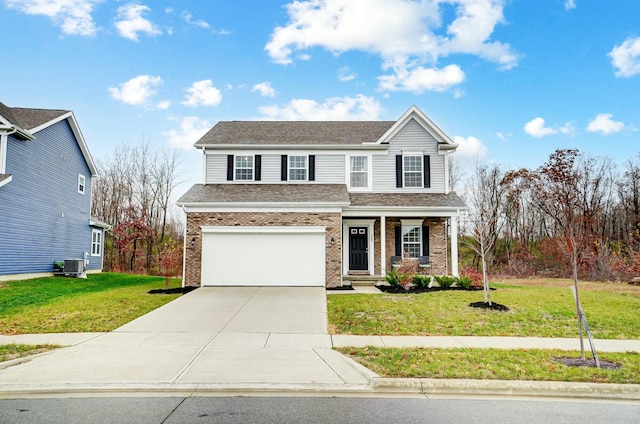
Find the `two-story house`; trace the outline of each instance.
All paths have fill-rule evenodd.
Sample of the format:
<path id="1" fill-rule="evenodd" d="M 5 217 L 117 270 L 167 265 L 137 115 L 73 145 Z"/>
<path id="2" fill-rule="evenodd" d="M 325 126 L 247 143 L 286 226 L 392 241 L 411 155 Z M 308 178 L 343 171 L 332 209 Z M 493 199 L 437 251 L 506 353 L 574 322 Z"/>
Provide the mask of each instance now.
<path id="1" fill-rule="evenodd" d="M 430 267 L 431 274 L 458 274 L 457 218 L 466 205 L 448 187 L 448 155 L 455 151 L 457 145 L 414 105 L 396 121 L 285 122 L 279 121 L 220 121 L 194 145 L 203 152 L 203 183 L 195 185 L 177 201 L 187 214 L 184 285 L 191 286 L 228 285 L 341 286 L 354 276 L 370 275 L 371 279 L 383 279 L 386 272 L 400 257 L 411 258 Z"/>
<path id="2" fill-rule="evenodd" d="M 84 260 L 82 271 L 95 272 L 102 270 L 103 257 L 102 245 L 107 224 L 91 219 L 91 182 L 97 170 L 72 111 L 8 107 L 0 102 L 0 280 L 18 279 L 52 275 L 55 261 Z"/>

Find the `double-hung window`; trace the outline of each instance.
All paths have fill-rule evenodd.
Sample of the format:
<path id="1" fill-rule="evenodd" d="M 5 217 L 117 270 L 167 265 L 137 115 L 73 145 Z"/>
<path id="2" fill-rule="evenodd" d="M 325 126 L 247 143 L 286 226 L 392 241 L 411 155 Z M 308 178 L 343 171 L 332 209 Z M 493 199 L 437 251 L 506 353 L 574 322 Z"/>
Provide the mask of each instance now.
<path id="1" fill-rule="evenodd" d="M 365 188 L 369 186 L 369 182 L 368 156 L 350 156 L 350 171 L 349 180 L 351 188 Z"/>
<path id="2" fill-rule="evenodd" d="M 86 183 L 86 179 L 84 175 L 80 174 L 78 176 L 78 193 L 83 194 L 85 194 Z"/>
<path id="3" fill-rule="evenodd" d="M 289 181 L 308 181 L 308 156 L 289 156 Z"/>
<path id="4" fill-rule="evenodd" d="M 92 232 L 91 256 L 100 256 L 102 252 L 102 232 L 103 231 L 94 229 Z"/>
<path id="5" fill-rule="evenodd" d="M 413 258 L 417 258 L 421 256 L 422 248 L 422 227 L 419 225 L 402 225 L 402 247 L 403 257 Z"/>
<path id="6" fill-rule="evenodd" d="M 423 155 L 404 155 L 403 158 L 403 175 L 404 187 L 415 188 L 423 188 Z"/>
<path id="7" fill-rule="evenodd" d="M 254 157 L 250 155 L 236 155 L 235 158 L 235 181 L 250 181 L 254 180 Z"/>

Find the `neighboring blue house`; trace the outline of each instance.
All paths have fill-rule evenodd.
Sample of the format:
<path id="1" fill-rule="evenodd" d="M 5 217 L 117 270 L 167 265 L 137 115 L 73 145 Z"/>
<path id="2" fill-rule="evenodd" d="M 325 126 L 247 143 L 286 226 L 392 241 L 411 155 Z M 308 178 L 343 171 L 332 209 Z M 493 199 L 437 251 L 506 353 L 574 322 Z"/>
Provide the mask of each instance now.
<path id="1" fill-rule="evenodd" d="M 96 173 L 96 168 L 73 113 L 66 110 L 36 109 L 8 107 L 0 102 L 0 281 L 50 275 L 54 272 L 54 262 L 71 259 L 84 260 L 84 269 L 88 272 L 98 272 L 102 271 L 104 231 L 109 228 L 107 224 L 91 219 L 91 182 Z"/>

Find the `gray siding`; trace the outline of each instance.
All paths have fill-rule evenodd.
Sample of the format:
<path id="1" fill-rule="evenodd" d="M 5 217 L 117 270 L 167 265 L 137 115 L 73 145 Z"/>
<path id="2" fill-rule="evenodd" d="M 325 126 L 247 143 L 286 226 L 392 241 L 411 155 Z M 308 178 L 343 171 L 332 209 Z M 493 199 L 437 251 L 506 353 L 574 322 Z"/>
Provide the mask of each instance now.
<path id="1" fill-rule="evenodd" d="M 316 154 L 316 161 L 315 165 L 316 177 L 315 182 L 329 184 L 339 183 L 340 184 L 344 183 L 344 167 L 345 162 L 344 155 L 324 155 Z M 215 154 L 206 156 L 206 184 L 222 183 L 226 183 L 227 169 L 227 154 Z M 281 182 L 281 154 L 266 154 L 262 153 L 261 178 L 261 183 L 277 183 Z"/>
<path id="2" fill-rule="evenodd" d="M 36 139 L 32 141 L 22 141 L 9 137 L 7 148 L 7 173 L 13 174 L 13 181 L 0 188 L 0 274 L 36 273 L 53 271 L 53 261 L 84 257 L 85 252 L 91 252 L 90 204 L 91 200 L 91 174 L 67 121 L 63 120 L 36 133 Z M 77 193 L 78 173 L 86 177 L 85 195 Z M 89 257 L 89 269 L 101 269 L 102 257 Z"/>
<path id="3" fill-rule="evenodd" d="M 383 192 L 396 191 L 409 192 L 413 191 L 441 193 L 445 191 L 445 156 L 438 154 L 437 142 L 422 126 L 412 119 L 399 132 L 390 142 L 387 156 L 382 156 L 374 155 L 373 160 L 373 191 Z M 396 188 L 395 161 L 396 155 L 402 154 L 403 151 L 422 152 L 422 154 L 430 156 L 431 172 L 431 188 L 427 189 L 404 189 Z"/>

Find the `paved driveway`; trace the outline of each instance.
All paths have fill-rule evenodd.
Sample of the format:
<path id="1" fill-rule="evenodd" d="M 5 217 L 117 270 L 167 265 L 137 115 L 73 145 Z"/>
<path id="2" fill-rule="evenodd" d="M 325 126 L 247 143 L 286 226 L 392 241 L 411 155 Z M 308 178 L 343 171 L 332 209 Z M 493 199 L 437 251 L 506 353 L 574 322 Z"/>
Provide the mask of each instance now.
<path id="1" fill-rule="evenodd" d="M 34 358 L 25 363 L 0 370 L 0 393 L 36 390 L 58 391 L 158 389 L 163 390 L 196 390 L 238 388 L 267 389 L 281 386 L 330 389 L 338 387 L 369 388 L 371 373 L 331 349 L 331 336 L 327 333 L 325 288 L 243 287 L 214 287 L 197 289 L 109 333 L 102 334 L 88 341 Z"/>

